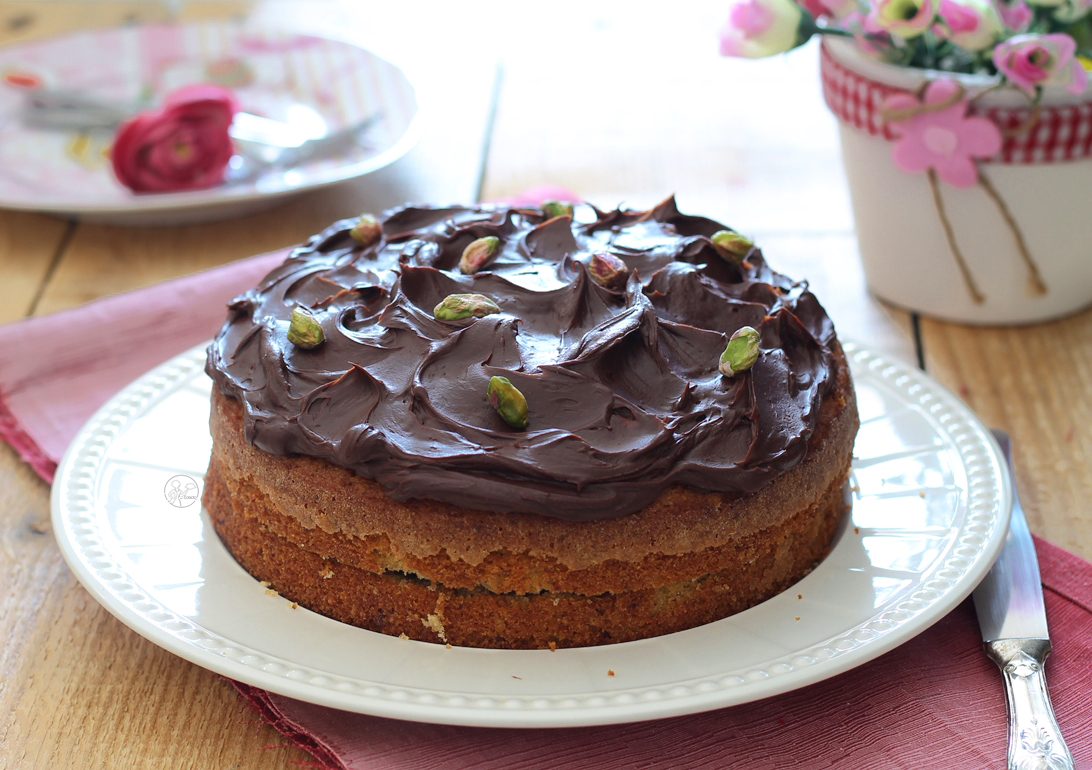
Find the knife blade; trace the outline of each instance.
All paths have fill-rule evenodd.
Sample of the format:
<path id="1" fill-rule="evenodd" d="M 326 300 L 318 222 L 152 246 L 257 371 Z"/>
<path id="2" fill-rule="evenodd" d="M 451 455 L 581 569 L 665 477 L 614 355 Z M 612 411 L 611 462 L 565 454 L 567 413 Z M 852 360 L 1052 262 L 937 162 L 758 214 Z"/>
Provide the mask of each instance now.
<path id="1" fill-rule="evenodd" d="M 1013 505 L 1008 534 L 1001 552 L 992 568 L 972 594 L 986 653 L 1001 668 L 1008 709 L 1008 765 L 1010 769 L 1074 770 L 1073 760 L 1060 731 L 1048 694 L 1043 665 L 1051 650 L 1037 556 L 1029 529 L 1013 483 Z M 1011 442 L 1005 433 L 993 431 L 997 440 L 1012 476 Z"/>

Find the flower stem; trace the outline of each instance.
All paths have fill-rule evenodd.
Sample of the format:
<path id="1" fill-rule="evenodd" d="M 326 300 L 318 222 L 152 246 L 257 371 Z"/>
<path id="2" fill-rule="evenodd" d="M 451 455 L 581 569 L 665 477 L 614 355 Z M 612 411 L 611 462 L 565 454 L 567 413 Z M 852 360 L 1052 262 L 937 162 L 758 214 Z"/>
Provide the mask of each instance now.
<path id="1" fill-rule="evenodd" d="M 829 36 L 850 38 L 857 37 L 853 33 L 847 30 L 835 27 L 820 26 L 816 25 L 815 33 Z"/>

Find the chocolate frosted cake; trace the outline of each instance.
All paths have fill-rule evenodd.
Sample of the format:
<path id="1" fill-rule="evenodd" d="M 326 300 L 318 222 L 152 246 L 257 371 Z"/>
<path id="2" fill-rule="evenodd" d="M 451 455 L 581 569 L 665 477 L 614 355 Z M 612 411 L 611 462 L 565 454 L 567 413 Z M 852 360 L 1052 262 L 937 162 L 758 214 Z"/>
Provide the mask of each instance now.
<path id="1" fill-rule="evenodd" d="M 204 501 L 222 541 L 245 569 L 285 597 L 329 617 L 377 631 L 422 640 L 479 647 L 538 648 L 622 642 L 682 630 L 739 612 L 789 587 L 825 556 L 841 516 L 857 419 L 850 374 L 830 320 L 807 286 L 773 272 L 750 242 L 710 219 L 683 215 L 671 199 L 648 211 L 601 211 L 591 206 L 401 208 L 383 217 L 338 222 L 309 241 L 253 290 L 231 302 L 229 319 L 209 349 L 214 445 Z"/>

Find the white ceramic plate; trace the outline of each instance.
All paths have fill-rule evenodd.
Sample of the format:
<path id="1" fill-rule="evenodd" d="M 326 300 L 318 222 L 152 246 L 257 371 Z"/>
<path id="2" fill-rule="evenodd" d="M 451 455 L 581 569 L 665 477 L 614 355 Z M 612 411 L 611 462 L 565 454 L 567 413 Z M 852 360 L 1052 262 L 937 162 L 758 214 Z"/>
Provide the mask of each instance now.
<path id="1" fill-rule="evenodd" d="M 223 22 L 194 24 L 158 24 L 89 31 L 0 49 L 0 207 L 46 212 L 120 224 L 170 224 L 227 218 L 263 208 L 294 194 L 358 177 L 386 166 L 404 154 L 417 139 L 419 111 L 415 89 L 398 67 L 362 48 L 347 42 Z M 379 113 L 360 146 L 331 157 L 316 158 L 289 170 L 271 171 L 250 180 L 200 191 L 160 194 L 133 194 L 114 179 L 106 153 L 113 136 L 109 133 L 34 129 L 23 125 L 25 92 L 29 86 L 76 91 L 110 102 L 159 104 L 170 91 L 195 83 L 215 83 L 233 89 L 242 110 L 299 125 L 301 120 L 312 134 L 333 133 Z"/>
<path id="2" fill-rule="evenodd" d="M 833 552 L 807 577 L 781 595 L 733 617 L 669 636 L 609 646 L 548 651 L 507 651 L 454 648 L 399 639 L 358 629 L 296 607 L 267 591 L 236 564 L 218 540 L 198 501 L 211 444 L 206 424 L 210 383 L 203 371 L 204 349 L 195 349 L 152 371 L 114 398 L 80 431 L 59 469 L 53 487 L 53 520 L 57 540 L 74 573 L 98 601 L 134 630 L 181 657 L 229 677 L 291 697 L 357 712 L 436 723 L 520 727 L 606 724 L 678 715 L 748 702 L 821 681 L 879 656 L 927 628 L 957 605 L 984 576 L 1002 545 L 1011 506 L 1011 484 L 993 438 L 959 401 L 925 375 L 860 346 L 848 344 L 862 421 L 855 452 L 852 517 L 840 531 Z"/>

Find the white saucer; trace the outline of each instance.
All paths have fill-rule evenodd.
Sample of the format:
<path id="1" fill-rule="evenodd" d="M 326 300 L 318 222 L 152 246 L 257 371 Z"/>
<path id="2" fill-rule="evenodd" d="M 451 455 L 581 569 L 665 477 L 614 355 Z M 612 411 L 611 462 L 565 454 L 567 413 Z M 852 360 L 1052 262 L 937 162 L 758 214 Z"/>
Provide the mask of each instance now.
<path id="1" fill-rule="evenodd" d="M 0 49 L 0 207 L 44 212 L 118 224 L 172 224 L 223 219 L 262 209 L 289 196 L 374 172 L 402 156 L 417 141 L 419 116 L 418 96 L 401 68 L 349 42 L 250 27 L 237 23 L 217 22 L 197 24 L 157 24 L 90 31 Z M 379 113 L 380 118 L 366 133 L 364 144 L 333 157 L 316 158 L 294 169 L 268 172 L 248 181 L 184 193 L 134 194 L 114 180 L 107 154 L 112 134 L 27 128 L 22 119 L 25 93 L 13 83 L 39 82 L 42 87 L 78 91 L 114 103 L 155 103 L 180 86 L 198 83 L 216 83 L 232 89 L 244 111 L 283 121 L 303 111 L 332 133 Z"/>
<path id="2" fill-rule="evenodd" d="M 134 630 L 185 659 L 229 677 L 294 698 L 356 712 L 428 722 L 481 726 L 538 727 L 606 724 L 679 715 L 745 703 L 813 684 L 872 660 L 928 628 L 966 598 L 988 570 L 1004 542 L 1011 505 L 1011 483 L 994 439 L 962 403 L 925 375 L 856 344 L 847 344 L 862 420 L 855 451 L 852 512 L 827 559 L 790 590 L 743 613 L 695 629 L 638 642 L 548 652 L 453 648 L 399 639 L 351 627 L 292 605 L 267 591 L 237 565 L 222 546 L 197 502 L 212 443 L 207 430 L 210 383 L 203 371 L 204 347 L 192 350 L 149 373 L 110 401 L 79 433 L 58 470 L 53 487 L 53 527 L 62 551 L 76 576 L 99 602 Z"/>

